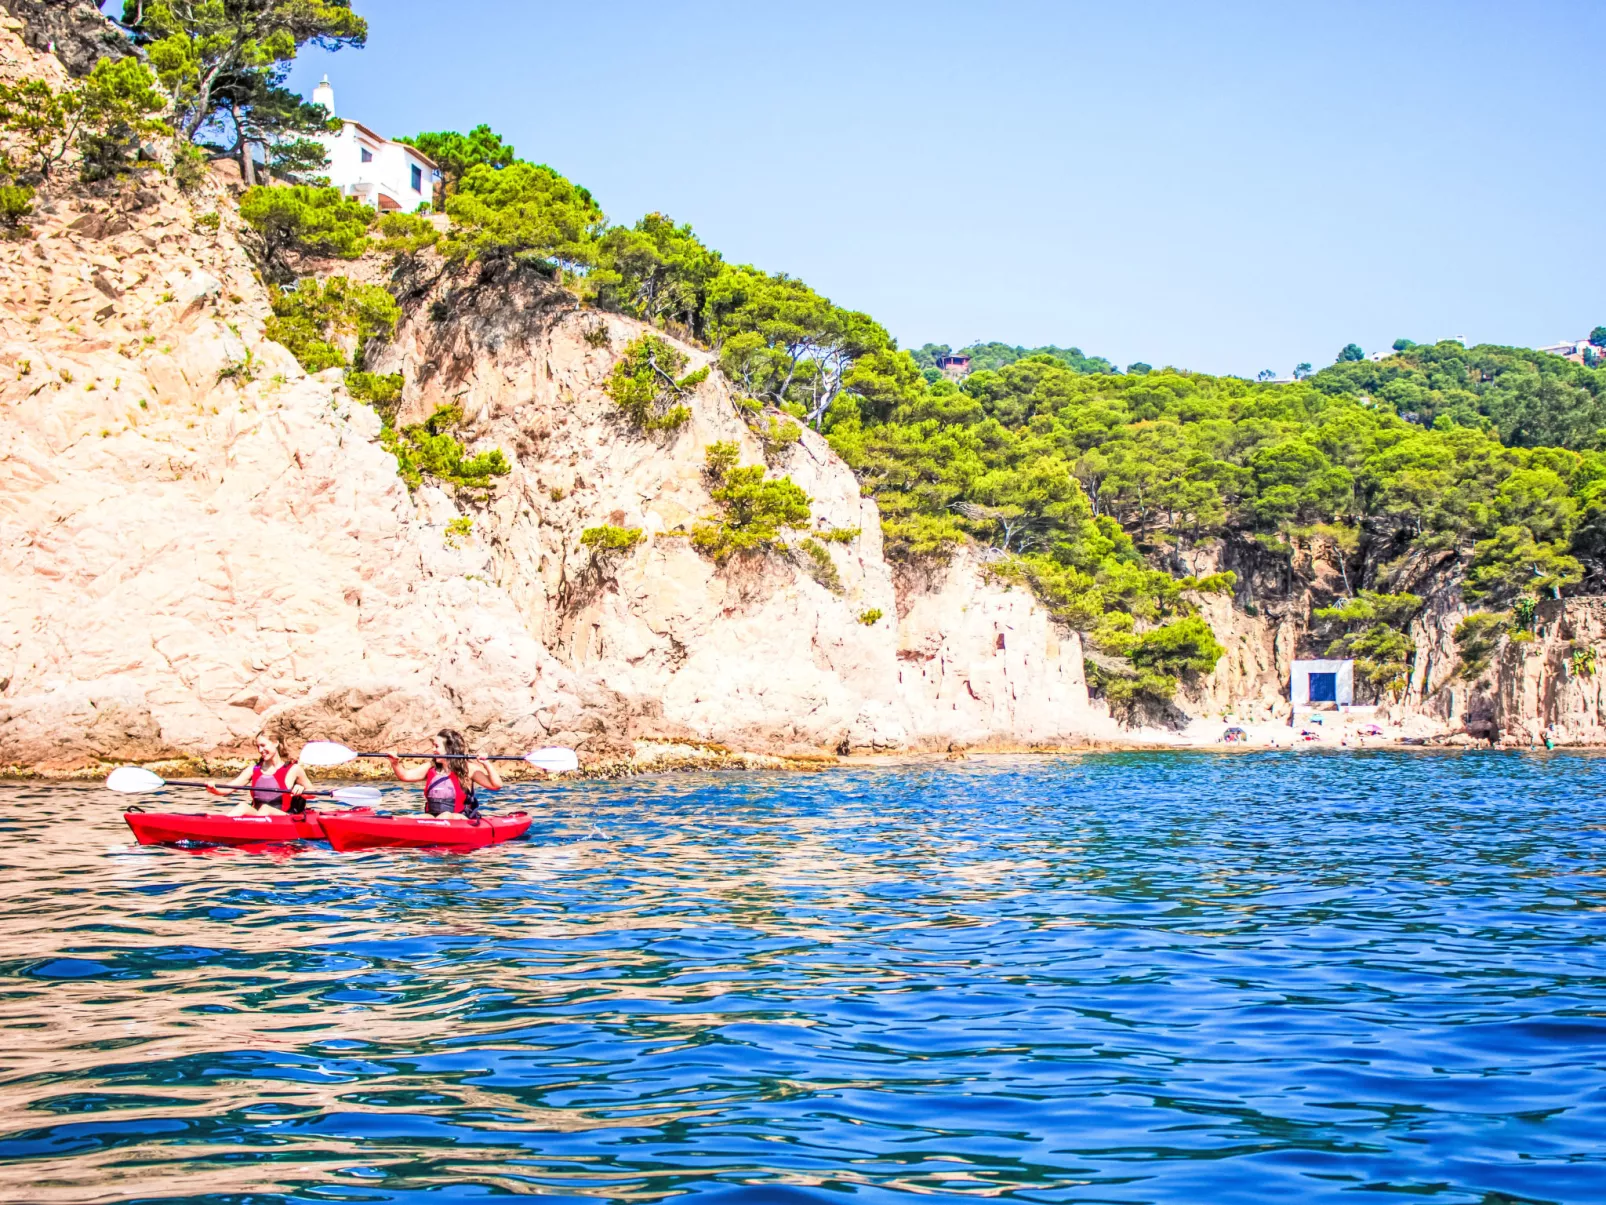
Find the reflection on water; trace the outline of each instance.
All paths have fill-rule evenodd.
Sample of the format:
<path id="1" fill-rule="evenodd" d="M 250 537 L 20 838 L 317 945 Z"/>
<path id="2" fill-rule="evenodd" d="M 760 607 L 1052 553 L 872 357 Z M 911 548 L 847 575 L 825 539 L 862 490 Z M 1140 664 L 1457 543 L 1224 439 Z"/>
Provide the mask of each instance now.
<path id="1" fill-rule="evenodd" d="M 1035 1201 L 1398 1201 L 1400 1192 L 1447 1202 L 1606 1200 L 1605 760 L 1574 756 L 1323 754 L 1261 756 L 1135 755 L 786 776 L 679 777 L 508 791 L 541 815 L 528 841 L 470 855 L 187 852 L 133 846 L 115 797 L 93 788 L 1 786 L 0 1197 L 31 1200 L 442 1201 L 518 1192 L 574 1200 L 884 1200 L 965 1195 Z"/>

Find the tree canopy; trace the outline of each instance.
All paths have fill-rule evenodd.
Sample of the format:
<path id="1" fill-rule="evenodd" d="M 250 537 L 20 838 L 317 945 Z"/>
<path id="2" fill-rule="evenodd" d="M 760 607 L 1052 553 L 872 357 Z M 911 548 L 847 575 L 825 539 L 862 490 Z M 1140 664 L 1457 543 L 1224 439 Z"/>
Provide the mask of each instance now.
<path id="1" fill-rule="evenodd" d="M 173 99 L 173 125 L 182 137 L 196 142 L 221 137 L 220 154 L 239 154 L 245 183 L 254 184 L 252 143 L 266 147 L 269 166 L 310 171 L 324 163 L 323 155 L 307 136 L 326 126 L 329 115 L 283 86 L 297 52 L 308 43 L 330 51 L 365 44 L 368 23 L 351 9 L 349 0 L 124 0 L 122 25 L 148 53 L 149 62 Z"/>
<path id="2" fill-rule="evenodd" d="M 436 207 L 444 210 L 446 198 L 457 194 L 462 178 L 473 168 L 483 165 L 493 168 L 505 168 L 517 161 L 514 146 L 504 142 L 488 125 L 480 124 L 465 135 L 454 131 L 428 132 L 395 140 L 415 147 L 435 162 L 441 173 L 441 188 Z"/>

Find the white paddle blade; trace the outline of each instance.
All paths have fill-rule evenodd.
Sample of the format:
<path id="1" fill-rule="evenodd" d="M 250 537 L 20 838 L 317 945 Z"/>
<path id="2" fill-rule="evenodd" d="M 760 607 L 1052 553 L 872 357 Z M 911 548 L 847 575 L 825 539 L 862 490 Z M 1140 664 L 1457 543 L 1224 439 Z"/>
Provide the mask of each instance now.
<path id="1" fill-rule="evenodd" d="M 327 768 L 345 765 L 357 759 L 358 753 L 339 743 L 327 741 L 312 741 L 303 746 L 299 760 L 304 765 L 316 768 Z"/>
<path id="2" fill-rule="evenodd" d="M 379 804 L 383 797 L 380 789 L 372 787 L 360 786 L 335 789 L 331 796 L 338 803 L 357 806 L 371 806 Z"/>
<path id="3" fill-rule="evenodd" d="M 561 747 L 549 747 L 534 751 L 526 755 L 524 759 L 527 763 L 552 773 L 561 773 L 577 771 L 579 767 L 578 757 L 574 750 Z"/>
<path id="4" fill-rule="evenodd" d="M 153 772 L 137 767 L 125 766 L 114 769 L 106 779 L 105 786 L 115 792 L 132 794 L 149 792 L 162 788 L 165 784 L 164 780 Z"/>

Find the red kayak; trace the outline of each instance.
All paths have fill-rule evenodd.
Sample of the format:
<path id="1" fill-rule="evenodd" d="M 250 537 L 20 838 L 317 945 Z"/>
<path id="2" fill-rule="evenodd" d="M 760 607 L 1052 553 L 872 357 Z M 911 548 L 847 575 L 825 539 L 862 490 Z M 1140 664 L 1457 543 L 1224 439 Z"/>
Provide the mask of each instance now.
<path id="1" fill-rule="evenodd" d="M 500 844 L 524 836 L 533 819 L 525 812 L 492 815 L 484 814 L 474 820 L 455 813 L 434 817 L 417 815 L 393 816 L 364 811 L 322 814 L 323 835 L 337 851 L 377 848 L 444 848 L 454 850 L 469 850 Z"/>
<path id="2" fill-rule="evenodd" d="M 320 813 L 310 810 L 298 815 L 274 810 L 249 815 L 130 811 L 123 815 L 141 845 L 188 843 L 237 846 L 323 840 L 324 836 Z"/>

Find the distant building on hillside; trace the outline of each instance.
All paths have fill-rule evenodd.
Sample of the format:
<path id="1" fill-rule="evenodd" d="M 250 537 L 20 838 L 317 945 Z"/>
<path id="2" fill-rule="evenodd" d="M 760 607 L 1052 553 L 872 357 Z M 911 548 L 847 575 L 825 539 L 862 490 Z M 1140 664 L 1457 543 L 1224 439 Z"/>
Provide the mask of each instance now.
<path id="1" fill-rule="evenodd" d="M 1571 340 L 1538 348 L 1537 351 L 1560 356 L 1575 363 L 1582 364 L 1586 363 L 1586 351 L 1594 350 L 1598 356 L 1599 352 L 1587 339 Z"/>
<path id="2" fill-rule="evenodd" d="M 945 377 L 956 382 L 961 380 L 968 376 L 971 370 L 971 361 L 969 356 L 955 353 L 943 355 L 936 357 L 936 365 Z"/>
<path id="3" fill-rule="evenodd" d="M 331 185 L 347 195 L 381 211 L 415 212 L 421 205 L 432 202 L 438 169 L 432 159 L 410 146 L 388 140 L 356 121 L 343 119 L 340 132 L 318 135 L 329 156 L 328 175 Z M 333 91 L 326 75 L 313 92 L 313 102 L 325 108 L 332 117 L 336 116 Z"/>

